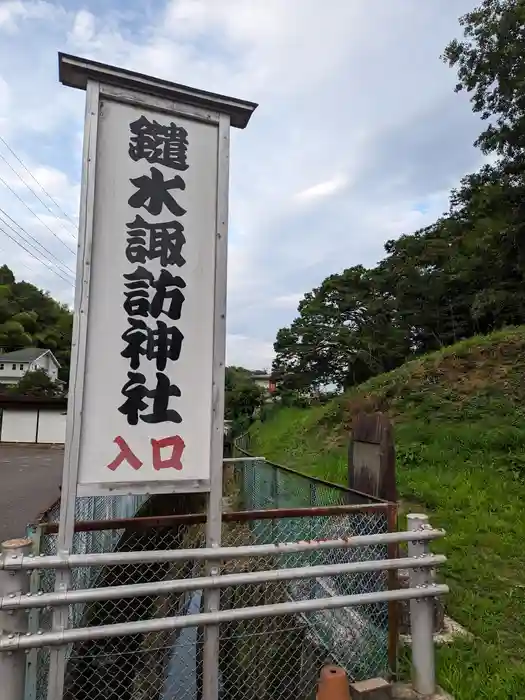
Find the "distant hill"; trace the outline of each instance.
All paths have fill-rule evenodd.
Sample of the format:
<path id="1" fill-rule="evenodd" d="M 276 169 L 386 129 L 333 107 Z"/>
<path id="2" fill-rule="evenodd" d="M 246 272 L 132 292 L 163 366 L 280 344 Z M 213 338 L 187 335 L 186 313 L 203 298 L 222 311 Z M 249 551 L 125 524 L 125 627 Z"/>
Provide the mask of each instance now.
<path id="1" fill-rule="evenodd" d="M 68 307 L 52 298 L 50 294 L 25 281 L 16 281 L 14 274 L 6 264 L 0 267 L 0 347 L 4 353 L 27 347 L 38 347 L 51 349 L 61 366 L 59 377 L 62 381 L 68 381 L 73 317 Z"/>
<path id="2" fill-rule="evenodd" d="M 438 650 L 439 682 L 459 700 L 478 700 L 483 697 L 501 700 L 520 697 L 525 679 L 525 638 L 520 632 L 519 620 L 525 619 L 525 372 L 525 327 L 515 327 L 482 337 L 475 337 L 408 363 L 391 372 L 376 377 L 326 404 L 307 408 L 282 408 L 252 429 L 255 452 L 282 463 L 333 481 L 345 482 L 348 432 L 353 414 L 361 410 L 385 410 L 394 420 L 397 455 L 398 484 L 402 512 L 420 510 L 429 514 L 432 523 L 447 529 L 447 537 L 433 548 L 444 551 L 450 559 L 443 572 L 451 590 L 446 602 L 449 614 L 474 634 L 473 641 L 460 641 Z"/>

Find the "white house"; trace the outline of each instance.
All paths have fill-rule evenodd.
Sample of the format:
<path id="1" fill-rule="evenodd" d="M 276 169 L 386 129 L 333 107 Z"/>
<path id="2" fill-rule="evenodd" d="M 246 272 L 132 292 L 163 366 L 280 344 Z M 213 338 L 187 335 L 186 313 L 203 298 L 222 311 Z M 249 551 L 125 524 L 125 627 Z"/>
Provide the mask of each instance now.
<path id="1" fill-rule="evenodd" d="M 36 348 L 24 348 L 19 350 L 6 353 L 0 353 L 0 384 L 16 384 L 27 372 L 41 369 L 45 371 L 53 381 L 57 381 L 60 366 L 50 349 Z"/>

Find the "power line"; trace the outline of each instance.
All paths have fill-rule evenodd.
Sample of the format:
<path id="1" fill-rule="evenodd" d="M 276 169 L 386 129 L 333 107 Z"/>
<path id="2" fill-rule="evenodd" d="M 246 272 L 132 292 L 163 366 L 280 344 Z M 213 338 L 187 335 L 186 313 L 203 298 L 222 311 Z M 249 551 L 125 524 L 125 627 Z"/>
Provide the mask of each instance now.
<path id="1" fill-rule="evenodd" d="M 52 229 L 33 211 L 21 197 L 0 177 L 0 182 L 4 184 L 4 185 L 30 212 L 34 216 L 42 223 L 61 244 L 68 249 L 68 251 L 75 255 L 75 251 L 72 250 Z"/>
<path id="2" fill-rule="evenodd" d="M 26 252 L 56 275 L 73 287 L 74 283 L 65 271 L 59 268 L 46 258 L 42 257 L 38 257 L 38 252 L 35 248 L 37 255 L 25 246 L 27 242 L 23 244 L 2 227 L 0 225 L 0 231 L 22 248 Z M 6 224 L 3 220 L 1 223 Z"/>
<path id="3" fill-rule="evenodd" d="M 27 253 L 37 260 L 40 264 L 45 264 L 48 269 L 68 284 L 74 286 L 72 282 L 61 275 L 60 272 L 46 264 L 47 261 L 40 259 L 29 250 L 4 229 L 0 225 L 0 231 L 13 241 L 19 246 Z"/>
<path id="4" fill-rule="evenodd" d="M 75 272 L 41 243 L 31 234 L 19 224 L 6 212 L 0 207 L 0 221 L 10 228 L 14 233 L 23 239 L 24 237 L 3 217 L 7 217 L 11 221 L 24 233 L 36 243 L 41 248 L 44 253 L 36 249 L 37 253 L 44 256 L 50 262 L 54 265 L 54 261 L 63 268 L 63 272 L 69 275 L 70 272 L 75 277 Z M 35 246 L 27 241 L 28 245 L 34 248 Z M 52 260 L 47 256 L 51 256 Z"/>
<path id="5" fill-rule="evenodd" d="M 75 274 L 71 268 L 50 251 L 31 234 L 27 231 L 19 224 L 4 210 L 0 207 L 0 222 L 9 228 L 17 237 L 21 239 L 31 248 L 36 252 L 36 254 L 41 256 L 55 267 L 58 265 L 61 272 L 69 277 L 75 278 Z M 6 220 L 6 216 L 18 228 L 23 232 L 21 233 L 10 223 Z M 28 240 L 23 234 L 26 234 L 34 243 Z M 40 251 L 36 246 L 37 244 L 41 249 Z"/>
<path id="6" fill-rule="evenodd" d="M 47 191 L 43 186 L 27 167 L 2 136 L 0 136 L 0 140 L 22 166 L 34 181 L 41 189 L 53 203 L 65 218 L 69 220 L 74 227 L 77 228 L 77 225 L 71 217 L 65 212 L 51 195 Z M 35 196 L 37 196 L 35 192 Z"/>
<path id="7" fill-rule="evenodd" d="M 33 272 L 33 271 L 24 261 L 20 260 L 16 262 L 18 263 L 28 270 L 28 271 Z M 7 251 L 3 248 L 0 247 L 0 253 L 8 254 L 7 253 Z M 15 279 L 16 281 L 16 277 L 15 275 Z M 14 269 L 13 272 L 14 274 Z"/>
<path id="8" fill-rule="evenodd" d="M 65 227 L 61 220 L 40 197 L 28 184 L 21 176 L 13 167 L 5 157 L 5 156 L 0 153 L 0 159 L 2 159 L 10 169 L 47 210 L 59 223 L 65 232 L 75 240 L 76 240 L 75 236 Z"/>

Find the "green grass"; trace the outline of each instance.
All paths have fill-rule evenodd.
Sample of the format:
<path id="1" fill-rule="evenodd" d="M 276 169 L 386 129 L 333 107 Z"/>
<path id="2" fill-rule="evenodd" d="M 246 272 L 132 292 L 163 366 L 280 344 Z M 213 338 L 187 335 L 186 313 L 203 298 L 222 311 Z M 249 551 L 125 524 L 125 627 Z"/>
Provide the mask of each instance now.
<path id="1" fill-rule="evenodd" d="M 256 453 L 328 480 L 345 483 L 348 432 L 353 414 L 360 410 L 385 410 L 394 420 L 397 457 L 397 482 L 404 510 L 422 510 L 430 516 L 432 524 L 447 529 L 447 537 L 434 545 L 434 551 L 444 552 L 449 560 L 441 572 L 451 591 L 446 600 L 447 613 L 473 633 L 473 640 L 463 640 L 437 650 L 438 682 L 458 700 L 508 700 L 525 696 L 525 327 L 520 327 L 473 339 L 421 359 L 372 380 L 328 404 L 307 409 L 281 408 L 253 430 L 253 447 Z"/>

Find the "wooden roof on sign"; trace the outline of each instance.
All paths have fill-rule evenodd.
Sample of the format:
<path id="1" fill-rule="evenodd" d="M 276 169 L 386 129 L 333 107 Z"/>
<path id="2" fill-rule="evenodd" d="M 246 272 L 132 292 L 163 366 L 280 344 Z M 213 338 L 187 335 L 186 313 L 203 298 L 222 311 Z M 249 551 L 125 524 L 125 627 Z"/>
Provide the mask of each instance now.
<path id="1" fill-rule="evenodd" d="M 58 56 L 59 64 L 59 80 L 64 85 L 80 89 L 86 89 L 88 80 L 97 81 L 101 83 L 130 89 L 139 92 L 202 108 L 229 115 L 231 126 L 242 129 L 246 127 L 252 114 L 258 105 L 256 103 L 243 100 L 194 88 L 125 69 L 59 52 Z"/>

